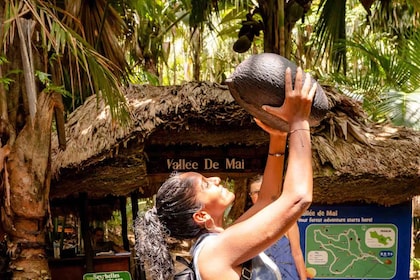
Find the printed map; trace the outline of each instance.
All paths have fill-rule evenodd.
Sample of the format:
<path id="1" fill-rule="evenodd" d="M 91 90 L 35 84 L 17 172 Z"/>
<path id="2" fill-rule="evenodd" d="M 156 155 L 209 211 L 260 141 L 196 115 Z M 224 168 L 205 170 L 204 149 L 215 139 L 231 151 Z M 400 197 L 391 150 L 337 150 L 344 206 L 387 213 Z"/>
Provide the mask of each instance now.
<path id="1" fill-rule="evenodd" d="M 389 224 L 310 224 L 306 230 L 306 267 L 314 275 L 314 279 L 391 279 L 396 275 L 397 229 L 395 225 Z"/>

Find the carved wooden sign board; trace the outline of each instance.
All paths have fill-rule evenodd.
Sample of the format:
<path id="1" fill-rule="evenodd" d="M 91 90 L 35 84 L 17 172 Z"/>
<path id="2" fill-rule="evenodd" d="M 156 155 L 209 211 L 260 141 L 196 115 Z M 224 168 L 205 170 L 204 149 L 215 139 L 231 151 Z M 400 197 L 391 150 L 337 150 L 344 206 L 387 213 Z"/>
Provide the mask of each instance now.
<path id="1" fill-rule="evenodd" d="M 176 171 L 181 172 L 186 172 L 190 171 L 202 173 L 255 173 L 262 172 L 265 164 L 267 149 L 266 147 L 233 146 L 215 147 L 202 147 L 187 145 L 177 145 L 175 146 L 148 146 L 145 151 L 147 158 L 147 169 L 149 174 L 171 173 Z"/>

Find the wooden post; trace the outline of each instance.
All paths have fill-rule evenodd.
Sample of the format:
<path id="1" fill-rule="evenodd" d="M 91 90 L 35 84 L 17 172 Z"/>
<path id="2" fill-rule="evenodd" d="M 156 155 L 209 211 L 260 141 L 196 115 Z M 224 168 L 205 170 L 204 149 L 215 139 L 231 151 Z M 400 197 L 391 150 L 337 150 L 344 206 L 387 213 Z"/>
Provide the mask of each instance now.
<path id="1" fill-rule="evenodd" d="M 131 193 L 131 198 L 132 210 L 132 214 L 133 224 L 136 219 L 137 218 L 139 209 L 138 204 L 138 191 L 135 191 Z"/>
<path id="2" fill-rule="evenodd" d="M 128 238 L 128 224 L 127 220 L 126 203 L 127 200 L 125 196 L 120 196 L 119 199 L 120 204 L 122 228 L 122 232 L 123 246 L 126 251 L 130 251 L 130 248 Z"/>
<path id="3" fill-rule="evenodd" d="M 81 227 L 81 232 L 84 244 L 85 253 L 86 271 L 87 272 L 94 272 L 94 268 L 93 261 L 94 254 L 91 241 L 91 235 L 89 227 L 89 222 L 87 219 L 88 200 L 88 196 L 87 193 L 83 192 L 84 193 L 79 193 L 79 203 L 80 203 L 79 207 L 80 211 Z"/>

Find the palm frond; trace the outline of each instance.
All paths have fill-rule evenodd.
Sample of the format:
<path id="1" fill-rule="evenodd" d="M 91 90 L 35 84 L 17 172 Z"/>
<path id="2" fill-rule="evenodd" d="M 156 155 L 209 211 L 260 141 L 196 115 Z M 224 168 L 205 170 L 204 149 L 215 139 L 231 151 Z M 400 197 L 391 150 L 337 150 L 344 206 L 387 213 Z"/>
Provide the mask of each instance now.
<path id="1" fill-rule="evenodd" d="M 420 46 L 420 27 L 407 31 L 403 37 L 403 38 L 398 46 L 398 51 L 402 61 L 404 62 L 406 69 L 406 73 L 408 77 L 405 84 L 406 92 L 414 91 L 420 87 L 420 48 L 417 46 Z"/>
<path id="2" fill-rule="evenodd" d="M 118 72 L 122 78 L 129 68 L 128 67 L 124 52 L 126 49 L 124 43 L 124 36 L 128 33 L 128 29 L 120 15 L 116 11 L 109 0 L 100 0 L 90 1 L 77 0 L 73 1 L 67 1 L 65 9 L 61 11 L 63 14 L 63 22 L 66 27 L 75 30 L 85 40 L 99 52 L 113 62 L 114 66 L 118 66 L 113 70 Z"/>
<path id="3" fill-rule="evenodd" d="M 347 46 L 355 54 L 357 54 L 359 64 L 362 63 L 367 71 L 371 71 L 366 75 L 381 75 L 386 85 L 398 91 L 409 92 L 413 91 L 420 86 L 419 76 L 420 74 L 420 68 L 414 62 L 419 54 L 417 50 L 405 46 L 415 45 L 416 41 L 408 40 L 400 46 L 382 34 L 374 34 L 369 37 L 364 37 L 356 34 L 352 40 L 347 40 Z M 396 46 L 391 49 L 392 45 Z"/>
<path id="4" fill-rule="evenodd" d="M 4 22 L 8 25 L 7 31 L 3 38 L 3 45 L 11 44 L 14 34 L 17 34 L 16 24 L 20 17 L 30 18 L 39 34 L 40 51 L 44 52 L 41 58 L 48 58 L 43 61 L 44 69 L 58 69 L 58 71 L 52 71 L 54 75 L 60 74 L 61 77 L 52 78 L 55 82 L 61 82 L 69 88 L 73 95 L 73 99 L 78 99 L 81 101 L 90 94 L 101 94 L 110 106 L 113 117 L 123 120 L 127 120 L 128 115 L 124 103 L 124 97 L 121 91 L 121 76 L 123 71 L 118 64 L 112 60 L 116 58 L 109 53 L 111 59 L 107 58 L 92 46 L 85 38 L 84 29 L 78 29 L 79 21 L 60 6 L 54 6 L 48 1 L 40 1 L 24 0 L 19 2 L 19 11 L 14 11 L 10 8 L 10 18 Z M 67 25 L 61 16 L 63 16 L 74 19 L 73 25 L 74 29 Z M 114 37 L 110 37 L 104 36 L 105 40 L 113 41 Z M 111 48 L 116 47 L 115 43 Z M 76 93 L 80 93 L 78 98 Z M 73 105 L 78 103 L 73 101 Z"/>
<path id="5" fill-rule="evenodd" d="M 249 2 L 255 2 L 257 1 L 241 0 L 216 0 L 212 1 L 204 0 L 190 0 L 191 6 L 191 14 L 189 23 L 191 27 L 197 26 L 202 23 L 206 22 L 210 23 L 211 21 L 210 16 L 214 13 L 219 14 L 221 6 L 224 9 L 228 8 L 229 10 L 233 6 L 237 10 L 247 10 L 249 6 L 254 4 Z"/>
<path id="6" fill-rule="evenodd" d="M 370 25 L 374 32 L 387 32 L 393 36 L 397 36 L 401 34 L 413 27 L 413 25 L 418 27 L 418 23 L 420 18 L 419 7 L 419 0 L 404 1 L 386 0 L 382 0 L 380 1 L 376 1 L 374 9 L 372 9 L 373 12 L 370 18 Z"/>
<path id="7" fill-rule="evenodd" d="M 359 67 L 355 67 L 350 75 L 345 75 L 341 73 L 333 73 L 332 77 L 338 88 L 342 91 L 347 95 L 355 99 L 362 100 L 360 99 L 374 100 L 380 92 L 384 91 L 386 88 L 383 83 L 381 75 L 373 73 L 367 74 L 365 69 Z"/>
<path id="8" fill-rule="evenodd" d="M 390 120 L 395 125 L 402 126 L 411 127 L 415 129 L 420 130 L 420 91 L 408 94 L 409 93 L 391 91 L 389 92 L 385 92 L 381 97 L 379 102 L 373 102 L 369 105 L 375 108 L 372 115 L 373 119 L 378 121 L 385 120 Z"/>
<path id="9" fill-rule="evenodd" d="M 345 21 L 346 9 L 346 1 L 322 0 L 319 7 L 319 20 L 316 25 L 314 31 L 315 39 L 315 44 L 318 45 L 317 59 L 318 61 L 326 57 L 333 65 L 335 70 L 339 71 L 341 66 L 346 73 L 346 59 L 345 48 L 339 48 L 339 42 L 346 38 L 345 28 L 346 29 Z"/>
<path id="10" fill-rule="evenodd" d="M 345 93 L 353 97 L 363 100 L 363 104 L 365 109 L 375 121 L 391 120 L 396 125 L 400 125 L 416 127 L 419 121 L 420 99 L 414 91 L 420 89 L 420 69 L 418 61 L 419 51 L 415 47 L 419 42 L 418 30 L 404 36 L 406 39 L 401 41 L 394 38 L 388 38 L 389 34 L 377 33 L 368 36 L 354 35 L 354 38 L 345 42 L 349 52 L 353 57 L 351 70 L 345 75 L 333 75 L 334 80 Z"/>
<path id="11" fill-rule="evenodd" d="M 73 30 L 68 30 L 69 34 L 74 38 L 78 39 L 72 50 L 77 57 L 74 58 L 77 63 L 78 68 L 90 74 L 87 77 L 93 93 L 100 94 L 102 97 L 110 107 L 112 116 L 117 117 L 123 121 L 128 121 L 128 114 L 124 96 L 121 90 L 121 83 L 119 77 L 115 75 L 112 61 L 100 54 L 77 34 Z"/>

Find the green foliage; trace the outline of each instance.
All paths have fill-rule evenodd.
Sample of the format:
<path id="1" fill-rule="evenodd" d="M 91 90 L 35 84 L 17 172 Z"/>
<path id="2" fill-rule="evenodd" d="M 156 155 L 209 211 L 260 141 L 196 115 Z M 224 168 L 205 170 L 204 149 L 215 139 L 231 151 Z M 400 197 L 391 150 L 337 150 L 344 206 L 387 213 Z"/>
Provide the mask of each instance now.
<path id="1" fill-rule="evenodd" d="M 50 93 L 56 92 L 54 93 L 59 93 L 63 96 L 71 97 L 71 93 L 64 88 L 66 87 L 62 86 L 54 85 L 50 79 L 51 75 L 50 74 L 39 71 L 36 71 L 35 74 L 36 77 L 43 83 L 45 87 L 43 91 L 48 93 L 52 92 Z"/>
<path id="2" fill-rule="evenodd" d="M 402 106 L 418 103 L 415 98 L 410 98 L 410 94 L 420 87 L 419 67 L 420 55 L 418 49 L 419 42 L 416 24 L 416 9 L 410 1 L 376 1 L 369 9 L 356 0 L 341 1 L 322 0 L 313 2 L 311 10 L 306 13 L 305 23 L 297 23 L 295 44 L 292 48 L 294 60 L 299 64 L 307 65 L 319 79 L 335 85 L 344 92 L 363 101 L 364 108 L 375 121 L 393 120 L 395 124 L 413 125 L 418 119 L 407 109 Z M 158 34 L 151 36 L 162 40 L 149 44 L 153 50 L 153 44 L 159 45 L 155 58 L 159 72 L 151 72 L 144 66 L 133 81 L 148 82 L 154 84 L 172 84 L 181 83 L 192 79 L 192 52 L 193 48 L 189 28 L 196 28 L 200 22 L 209 28 L 202 29 L 202 47 L 200 57 L 200 79 L 221 82 L 232 73 L 236 65 L 249 55 L 263 50 L 263 38 L 256 38 L 250 51 L 242 55 L 232 54 L 232 47 L 245 16 L 256 2 L 244 1 L 184 1 L 159 1 L 155 3 L 145 1 L 148 11 L 157 6 L 154 13 L 149 12 L 147 20 L 163 25 Z M 168 44 L 167 53 L 162 53 L 162 44 Z M 168 20 L 162 18 L 163 10 Z M 167 25 L 173 27 L 169 33 Z M 150 31 L 144 33 L 150 37 Z"/>
<path id="3" fill-rule="evenodd" d="M 370 115 L 374 121 L 386 121 L 390 120 L 396 125 L 402 125 L 417 128 L 420 120 L 420 116 L 416 112 L 420 107 L 420 99 L 415 95 L 415 91 L 420 88 L 420 68 L 419 61 L 420 49 L 413 47 L 420 44 L 419 28 L 415 32 L 411 31 L 400 38 L 394 37 L 389 37 L 387 33 L 375 33 L 364 37 L 357 35 L 351 40 L 347 40 L 346 44 L 353 61 L 351 69 L 346 76 L 337 74 L 333 76 L 335 81 L 352 96 L 358 98 L 362 98 L 364 107 Z"/>
<path id="4" fill-rule="evenodd" d="M 138 208 L 139 210 L 137 214 L 139 216 L 143 216 L 146 211 L 150 209 L 154 206 L 154 200 L 151 196 L 151 198 L 142 198 L 138 200 Z M 107 224 L 110 228 L 118 226 L 122 225 L 121 224 L 121 211 L 117 210 L 119 211 L 114 211 L 111 220 L 108 221 Z M 132 206 L 132 202 L 130 198 L 128 196 L 127 200 L 126 209 L 129 230 L 132 230 L 133 219 Z"/>
<path id="5" fill-rule="evenodd" d="M 420 130 L 420 89 L 414 92 L 408 93 L 391 91 L 383 93 L 383 96 L 381 96 L 380 101 L 369 104 L 366 106 L 373 107 L 370 111 L 373 115 L 373 119 L 380 121 L 386 121 L 391 120 L 394 125 L 400 126 L 411 127 L 417 130 Z"/>
<path id="6" fill-rule="evenodd" d="M 121 47 L 114 43 L 109 43 L 105 48 L 101 43 L 94 46 L 95 38 L 89 43 L 89 27 L 93 27 L 88 24 L 81 26 L 82 19 L 76 17 L 83 15 L 71 13 L 81 9 L 75 5 L 84 5 L 86 2 L 72 2 L 65 5 L 61 1 L 54 4 L 49 1 L 40 1 L 26 0 L 17 5 L 16 1 L 7 1 L 4 5 L 4 31 L 1 40 L 2 45 L 11 47 L 13 43 L 12 39 L 18 32 L 17 27 L 20 22 L 30 18 L 30 23 L 34 25 L 37 31 L 36 41 L 32 45 L 38 48 L 38 58 L 43 67 L 45 73 L 38 72 L 37 76 L 45 86 L 47 79 L 54 80 L 58 87 L 54 88 L 55 91 L 63 93 L 66 97 L 70 97 L 72 105 L 67 107 L 68 110 L 74 110 L 76 106 L 82 104 L 87 96 L 97 94 L 104 99 L 110 107 L 112 116 L 124 122 L 128 120 L 128 114 L 121 88 L 123 80 L 123 63 L 118 61 L 118 51 L 112 52 Z M 118 24 L 115 20 L 110 28 L 103 33 L 108 36 L 102 38 L 100 42 L 111 42 L 108 40 L 117 29 Z M 5 47 L 0 55 L 7 56 L 13 53 L 14 49 Z M 104 12 L 108 9 L 107 19 L 114 15 L 111 8 L 103 7 L 97 10 Z M 11 81 L 3 78 L 3 84 L 10 84 Z M 95 1 L 91 4 L 100 4 L 101 1 Z M 90 5 L 91 9 L 99 6 Z M 100 47 L 100 52 L 94 47 Z M 51 86 L 46 90 L 52 90 Z M 18 71 L 16 68 L 11 71 Z"/>
<path id="7" fill-rule="evenodd" d="M 319 9 L 320 9 L 318 22 L 315 28 L 314 44 L 317 48 L 318 52 L 316 59 L 319 60 L 326 56 L 333 66 L 333 70 L 337 72 L 342 68 L 345 73 L 346 69 L 346 49 L 337 47 L 337 46 L 341 40 L 346 39 L 346 24 L 345 20 L 346 16 L 346 1 L 324 0 L 320 0 Z"/>
<path id="8" fill-rule="evenodd" d="M 228 226 L 232 224 L 234 221 L 233 217 L 230 215 L 230 211 L 232 207 L 232 205 L 231 205 L 225 210 L 223 218 L 224 220 L 224 226 Z M 222 184 L 222 185 L 230 191 L 234 193 L 235 193 L 235 180 L 227 178 L 226 179 Z"/>
<path id="9" fill-rule="evenodd" d="M 411 262 L 413 265 L 414 270 L 416 271 L 420 270 L 420 259 L 418 258 L 411 258 Z"/>
<path id="10" fill-rule="evenodd" d="M 5 90 L 8 91 L 9 89 L 10 84 L 14 82 L 15 81 L 11 78 L 8 78 L 12 75 L 22 73 L 22 70 L 18 69 L 14 69 L 16 70 L 11 70 L 6 73 L 1 73 L 4 75 L 0 76 L 0 84 L 2 84 Z M 0 66 L 9 62 L 5 56 L 0 55 Z"/>
<path id="11" fill-rule="evenodd" d="M 159 63 L 167 63 L 170 48 L 164 48 L 166 37 L 177 28 L 177 25 L 181 24 L 187 17 L 189 13 L 189 5 L 182 5 L 178 4 L 173 1 L 160 1 L 149 0 L 145 1 L 134 1 L 131 5 L 133 12 L 132 14 L 136 20 L 132 24 L 133 33 L 135 34 L 129 57 L 131 66 L 134 72 L 134 76 L 130 78 L 134 81 L 152 82 L 152 84 L 157 85 L 159 80 Z"/>
<path id="12" fill-rule="evenodd" d="M 360 5 L 348 6 L 354 8 L 347 12 L 352 19 L 346 23 L 348 32 L 345 39 L 336 39 L 327 31 L 336 29 L 328 27 L 334 23 L 321 18 L 327 16 L 325 9 L 320 18 L 321 27 L 316 30 L 324 30 L 315 34 L 322 36 L 318 41 L 330 42 L 330 47 L 346 55 L 345 59 L 347 67 L 345 71 L 328 73 L 328 69 L 319 69 L 325 79 L 350 96 L 363 101 L 364 108 L 374 121 L 391 121 L 396 125 L 402 125 L 417 128 L 420 118 L 418 111 L 420 107 L 420 100 L 414 92 L 420 88 L 420 51 L 417 47 L 420 43 L 419 27 L 412 21 L 415 16 L 412 9 L 407 8 L 407 2 L 401 6 L 397 4 L 388 6 L 375 6 L 372 10 L 372 15 L 367 17 L 365 9 L 360 9 Z M 315 39 L 311 47 L 316 47 Z M 321 46 L 329 46 L 325 42 Z M 325 48 L 320 48 L 322 53 Z"/>

